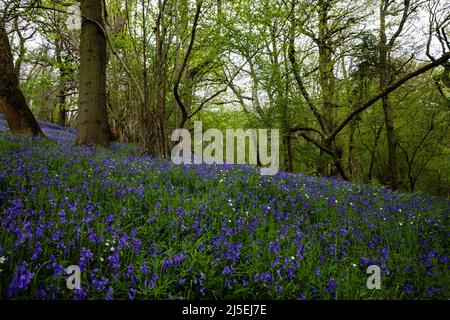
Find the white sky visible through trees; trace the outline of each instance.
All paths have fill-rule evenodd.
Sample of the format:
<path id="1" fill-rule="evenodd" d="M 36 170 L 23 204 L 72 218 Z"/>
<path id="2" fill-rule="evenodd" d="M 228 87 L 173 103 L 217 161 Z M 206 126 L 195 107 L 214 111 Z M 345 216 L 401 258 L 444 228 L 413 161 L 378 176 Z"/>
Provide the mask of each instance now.
<path id="1" fill-rule="evenodd" d="M 419 2 L 423 3 L 407 22 L 403 31 L 393 52 L 394 56 L 401 57 L 409 57 L 414 56 L 413 60 L 419 62 L 430 61 L 426 55 L 426 47 L 429 36 L 430 20 L 430 6 L 434 12 L 439 12 L 438 19 L 448 19 L 448 13 L 445 8 L 450 8 L 450 4 L 440 0 L 427 0 Z M 249 75 L 249 68 L 243 57 L 236 53 L 228 52 L 226 57 L 231 65 L 238 67 L 244 64 L 244 67 L 234 81 L 234 84 L 241 88 L 244 96 L 251 96 L 252 79 Z M 378 35 L 379 22 L 378 9 L 378 5 L 375 0 L 375 4 L 370 10 L 370 6 L 366 6 L 367 12 L 366 18 L 357 26 L 360 30 L 369 31 L 374 35 Z M 47 48 L 50 55 L 53 51 L 53 47 L 48 45 L 47 40 L 37 31 L 32 38 L 28 40 L 25 45 L 28 51 L 32 51 L 40 48 Z M 434 36 L 430 42 L 431 54 L 435 57 L 439 57 L 442 52 L 439 42 Z M 207 97 L 215 92 L 218 88 L 209 88 L 203 85 L 203 89 L 196 89 L 196 96 L 202 98 Z M 302 45 L 305 49 L 317 51 L 311 45 L 311 40 L 303 36 L 296 39 L 296 45 Z M 14 49 L 17 45 L 18 39 L 16 32 L 13 32 L 10 24 L 8 24 L 10 35 L 10 40 Z M 259 88 L 258 96 L 262 106 L 266 105 L 268 97 L 265 91 Z M 228 88 L 226 92 L 222 94 L 222 99 L 231 101 L 235 100 L 232 91 Z M 155 12 L 157 5 L 157 0 L 147 1 L 150 11 Z M 68 30 L 74 41 L 78 41 L 79 30 Z M 32 26 L 36 24 L 26 19 L 19 18 L 19 22 L 21 26 L 27 24 Z M 23 36 L 26 37 L 33 32 L 33 27 L 29 28 L 23 27 Z M 30 65 L 25 62 L 22 66 L 22 74 L 30 72 Z M 224 106 L 240 109 L 240 106 L 236 103 L 229 103 Z M 6 0 L 0 0 L 0 11 L 3 11 Z M 400 14 L 392 21 L 395 27 L 402 14 Z M 138 28 L 134 28 L 137 36 L 142 35 L 142 30 Z M 339 79 L 341 73 L 341 69 L 336 69 L 335 73 Z M 388 29 L 388 37 L 391 36 L 395 28 Z M 142 12 L 140 6 L 134 9 L 140 14 Z M 350 67 L 348 59 L 344 59 L 347 68 Z M 155 40 L 150 35 L 149 40 L 149 45 Z M 199 29 L 202 29 L 202 21 L 200 21 Z M 210 105 L 209 110 L 215 107 Z M 17 50 L 14 53 L 17 58 Z M 280 53 L 279 59 L 283 58 Z M 40 19 L 45 19 L 44 15 Z M 196 8 L 192 7 L 193 12 Z M 256 28 L 252 31 L 257 32 Z M 245 29 L 246 25 L 241 27 Z M 226 10 L 225 4 L 223 9 Z"/>

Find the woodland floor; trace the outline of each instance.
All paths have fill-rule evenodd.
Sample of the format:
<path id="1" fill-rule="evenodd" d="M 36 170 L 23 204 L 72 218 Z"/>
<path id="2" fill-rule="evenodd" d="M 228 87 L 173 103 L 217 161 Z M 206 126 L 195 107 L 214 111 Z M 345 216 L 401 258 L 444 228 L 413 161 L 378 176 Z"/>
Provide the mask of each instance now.
<path id="1" fill-rule="evenodd" d="M 95 149 L 72 146 L 76 131 L 45 122 L 40 123 L 50 140 L 40 140 L 24 137 L 12 137 L 4 129 L 0 137 L 0 299 L 343 299 L 446 299 L 450 297 L 450 231 L 449 224 L 450 202 L 417 194 L 399 193 L 382 188 L 299 174 L 280 173 L 272 177 L 260 175 L 258 170 L 249 166 L 209 165 L 180 166 L 137 154 L 132 146 L 115 144 L 109 149 Z M 81 289 L 73 291 L 67 288 L 65 268 L 75 264 L 81 268 Z M 366 285 L 369 265 L 378 265 L 381 270 L 381 289 L 369 290 Z M 5 121 L 0 117 L 0 129 L 6 127 Z"/>

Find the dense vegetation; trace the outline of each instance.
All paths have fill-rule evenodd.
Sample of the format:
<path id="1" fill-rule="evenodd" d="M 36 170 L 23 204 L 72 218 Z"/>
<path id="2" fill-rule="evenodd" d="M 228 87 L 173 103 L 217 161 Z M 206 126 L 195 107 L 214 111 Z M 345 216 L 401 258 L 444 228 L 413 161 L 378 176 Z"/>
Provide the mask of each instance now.
<path id="1" fill-rule="evenodd" d="M 449 299 L 450 289 L 450 201 L 450 1 L 440 0 L 260 0 L 0 0 L 0 299 L 259 299 Z M 217 161 L 212 165 L 175 165 L 170 153 L 188 140 L 171 138 L 176 128 L 193 133 L 199 120 L 206 129 L 258 129 L 281 133 L 270 137 L 271 147 L 279 141 L 279 174 L 262 176 L 259 169 L 268 164 L 255 155 L 254 166 Z M 381 267 L 381 290 L 371 290 L 366 285 L 368 266 Z M 81 268 L 81 288 L 73 291 L 66 286 L 68 266 Z M 252 157 L 238 145 L 230 154 Z M 189 152 L 185 158 L 200 156 Z"/>
<path id="2" fill-rule="evenodd" d="M 137 156 L 133 147 L 118 144 L 107 150 L 73 146 L 73 134 L 62 129 L 43 127 L 47 134 L 58 138 L 60 142 L 51 142 L 2 134 L 0 142 L 0 251 L 0 298 L 73 299 L 179 299 L 256 299 L 411 299 L 448 298 L 450 294 L 449 227 L 450 202 L 417 194 L 407 194 L 331 179 L 284 173 L 272 177 L 262 176 L 253 167 L 226 165 L 204 165 L 178 166 L 146 156 Z M 65 270 L 69 265 L 79 265 L 82 271 L 81 290 L 67 290 Z M 379 265 L 382 273 L 380 290 L 367 290 L 368 265 Z"/>

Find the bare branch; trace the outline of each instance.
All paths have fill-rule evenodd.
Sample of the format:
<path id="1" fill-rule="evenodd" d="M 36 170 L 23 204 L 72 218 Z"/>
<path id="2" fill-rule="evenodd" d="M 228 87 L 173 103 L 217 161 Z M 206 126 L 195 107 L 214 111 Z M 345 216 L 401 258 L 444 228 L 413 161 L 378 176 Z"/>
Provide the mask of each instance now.
<path id="1" fill-rule="evenodd" d="M 380 93 L 371 98 L 365 103 L 361 106 L 349 114 L 326 139 L 329 142 L 333 140 L 346 126 L 354 117 L 365 110 L 371 106 L 380 99 L 392 92 L 401 86 L 408 81 L 414 78 L 419 75 L 424 73 L 434 68 L 447 62 L 450 58 L 450 52 L 447 52 L 438 59 L 408 74 L 390 86 Z"/>

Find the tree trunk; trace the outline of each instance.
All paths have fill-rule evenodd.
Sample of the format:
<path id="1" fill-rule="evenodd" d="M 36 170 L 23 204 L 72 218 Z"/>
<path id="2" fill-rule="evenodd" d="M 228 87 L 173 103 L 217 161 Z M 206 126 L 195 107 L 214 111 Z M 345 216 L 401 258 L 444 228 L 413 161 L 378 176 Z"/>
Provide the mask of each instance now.
<path id="1" fill-rule="evenodd" d="M 437 173 L 436 182 L 436 191 L 437 195 L 443 197 L 445 196 L 444 182 L 442 168 L 439 168 Z"/>
<path id="2" fill-rule="evenodd" d="M 65 61 L 62 60 L 63 45 L 62 41 L 59 41 L 56 46 L 55 55 L 56 55 L 56 59 L 59 65 L 59 75 L 58 94 L 58 98 L 56 106 L 57 117 L 56 121 L 59 125 L 64 126 L 66 125 L 66 117 L 67 119 L 66 110 L 66 95 L 67 91 L 66 87 L 67 81 L 67 68 L 65 65 Z"/>
<path id="3" fill-rule="evenodd" d="M 285 137 L 286 157 L 287 158 L 286 165 L 286 171 L 289 172 L 294 172 L 293 152 L 292 147 L 292 139 L 291 134 L 290 132 L 286 132 Z"/>
<path id="4" fill-rule="evenodd" d="M 348 144 L 348 174 L 350 178 L 353 178 L 354 174 L 355 165 L 354 154 L 353 152 L 355 148 L 355 144 L 354 137 L 356 130 L 357 123 L 354 120 L 350 125 L 349 139 Z"/>
<path id="5" fill-rule="evenodd" d="M 170 10 L 170 3 L 166 1 L 158 1 L 157 6 L 158 12 L 153 30 L 155 38 L 155 50 L 153 56 L 152 74 L 147 71 L 147 61 L 148 57 L 147 52 L 148 43 L 147 26 L 147 8 L 144 1 L 141 2 L 142 8 L 143 40 L 143 59 L 144 101 L 141 106 L 140 117 L 140 144 L 143 152 L 155 155 L 169 156 L 168 130 L 166 98 L 167 92 L 167 67 L 168 51 L 167 28 L 165 20 L 167 10 Z"/>
<path id="6" fill-rule="evenodd" d="M 80 44 L 80 67 L 79 90 L 79 102 L 77 124 L 77 144 L 81 145 L 94 144 L 106 146 L 110 144 L 111 138 L 111 133 L 108 121 L 106 98 L 106 37 L 102 29 L 104 26 L 105 5 L 104 0 L 85 0 L 81 2 L 81 13 L 83 17 L 82 22 Z"/>
<path id="7" fill-rule="evenodd" d="M 14 134 L 20 134 L 30 132 L 33 136 L 44 135 L 31 111 L 19 86 L 19 81 L 14 69 L 13 59 L 11 49 L 4 22 L 0 18 L 0 107 L 2 110 L 8 123 L 9 127 Z"/>
<path id="8" fill-rule="evenodd" d="M 329 15 L 330 2 L 327 0 L 319 0 L 319 16 L 318 27 L 319 35 L 318 39 L 319 59 L 319 81 L 321 92 L 321 102 L 323 106 L 325 127 L 325 133 L 331 132 L 335 127 L 335 112 L 333 104 L 334 78 L 333 70 L 334 66 L 331 49 L 331 44 L 329 40 L 328 27 L 329 20 L 328 13 Z M 323 175 L 327 176 L 331 174 L 330 169 L 330 162 L 326 159 L 326 155 L 321 151 L 318 168 L 318 172 Z M 342 165 L 341 168 L 337 168 L 340 173 L 343 170 Z"/>
<path id="9" fill-rule="evenodd" d="M 376 152 L 378 145 L 379 139 L 381 135 L 382 130 L 384 126 L 384 124 L 382 124 L 377 130 L 375 134 L 375 137 L 374 142 L 370 151 L 370 155 L 371 155 L 368 172 L 367 176 L 367 180 L 366 182 L 370 183 L 372 180 L 373 174 L 373 170 L 376 158 Z"/>
<path id="10" fill-rule="evenodd" d="M 388 164 L 389 184 L 392 189 L 396 190 L 399 186 L 399 174 L 397 158 L 396 152 L 397 148 L 397 144 L 396 140 L 395 131 L 391 106 L 388 101 L 387 97 L 382 99 L 385 121 L 387 138 L 388 146 Z"/>
<path id="11" fill-rule="evenodd" d="M 159 134 L 160 138 L 160 152 L 162 156 L 166 157 L 170 156 L 169 155 L 168 131 L 166 98 L 167 92 L 167 64 L 168 44 L 166 43 L 167 39 L 165 39 L 162 44 L 161 52 L 157 53 L 161 57 L 157 58 L 158 63 L 157 72 L 155 72 L 155 82 L 156 106 L 156 112 L 159 116 L 159 126 L 160 130 Z M 163 33 L 165 38 L 165 30 Z"/>
<path id="12" fill-rule="evenodd" d="M 385 121 L 388 146 L 388 183 L 391 188 L 395 190 L 399 188 L 399 175 L 396 151 L 397 143 L 396 144 L 395 130 L 393 118 L 392 109 L 388 99 L 388 95 L 382 97 L 382 103 Z M 380 53 L 379 70 L 379 83 L 380 91 L 385 90 L 389 84 L 388 73 L 389 75 L 388 67 L 388 60 L 389 50 L 387 42 L 386 29 L 386 17 L 389 6 L 390 5 L 385 2 L 389 0 L 382 0 L 380 7 L 380 42 L 379 49 Z"/>

